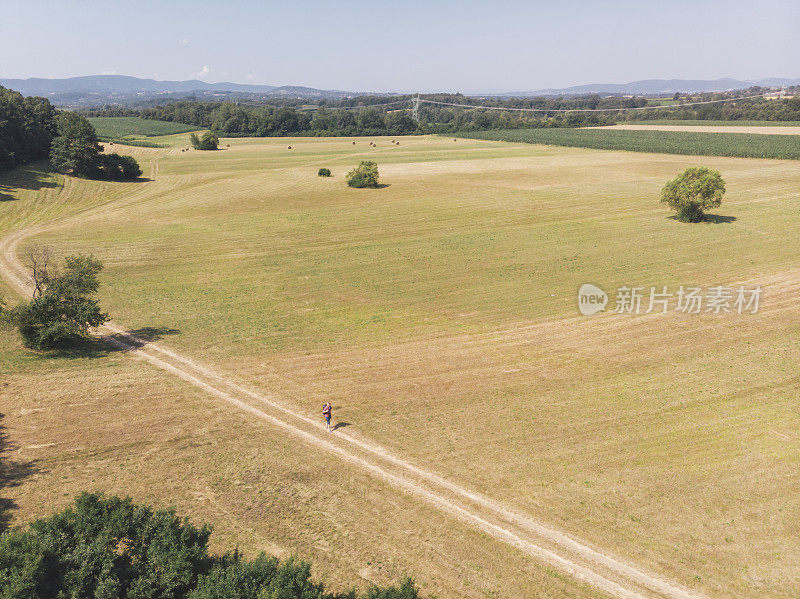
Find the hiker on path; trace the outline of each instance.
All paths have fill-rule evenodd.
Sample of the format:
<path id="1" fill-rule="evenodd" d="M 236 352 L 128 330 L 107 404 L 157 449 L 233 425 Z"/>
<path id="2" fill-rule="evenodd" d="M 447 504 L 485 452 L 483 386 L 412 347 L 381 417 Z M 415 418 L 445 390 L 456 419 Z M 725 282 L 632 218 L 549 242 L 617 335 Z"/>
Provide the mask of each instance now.
<path id="1" fill-rule="evenodd" d="M 331 429 L 330 424 L 332 413 L 332 406 L 330 402 L 326 402 L 323 406 L 322 411 L 324 417 L 326 421 L 326 428 L 330 433 Z"/>

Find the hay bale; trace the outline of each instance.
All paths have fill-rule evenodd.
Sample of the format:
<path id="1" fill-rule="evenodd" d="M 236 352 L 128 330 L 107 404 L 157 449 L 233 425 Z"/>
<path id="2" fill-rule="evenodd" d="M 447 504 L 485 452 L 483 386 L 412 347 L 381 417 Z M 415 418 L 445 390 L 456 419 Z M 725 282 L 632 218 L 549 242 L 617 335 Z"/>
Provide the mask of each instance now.
<path id="1" fill-rule="evenodd" d="M 287 149 L 290 150 L 292 149 L 292 146 L 288 146 Z"/>
<path id="2" fill-rule="evenodd" d="M 352 145 L 356 145 L 356 142 L 354 141 L 353 140 Z"/>

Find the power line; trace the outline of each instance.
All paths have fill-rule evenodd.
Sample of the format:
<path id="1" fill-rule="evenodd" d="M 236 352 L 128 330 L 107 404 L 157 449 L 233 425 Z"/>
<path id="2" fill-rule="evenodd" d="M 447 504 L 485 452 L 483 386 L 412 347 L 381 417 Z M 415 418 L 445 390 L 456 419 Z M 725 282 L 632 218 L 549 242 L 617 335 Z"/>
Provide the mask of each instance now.
<path id="1" fill-rule="evenodd" d="M 504 107 L 475 105 L 445 102 L 423 99 L 419 99 L 419 102 L 440 105 L 478 109 L 532 112 L 608 112 L 617 111 L 679 108 L 707 104 L 714 104 L 724 102 L 728 102 L 752 98 L 764 97 L 771 94 L 771 92 L 762 94 L 715 100 L 669 105 L 655 105 L 639 107 L 613 108 L 587 109 L 520 108 L 514 107 Z"/>

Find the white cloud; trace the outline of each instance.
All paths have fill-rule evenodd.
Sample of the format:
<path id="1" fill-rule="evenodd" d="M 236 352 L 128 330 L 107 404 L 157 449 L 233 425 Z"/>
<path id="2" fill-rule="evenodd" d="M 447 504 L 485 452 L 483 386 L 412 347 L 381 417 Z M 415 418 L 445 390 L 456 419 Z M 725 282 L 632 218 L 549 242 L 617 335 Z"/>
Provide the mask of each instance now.
<path id="1" fill-rule="evenodd" d="M 211 69 L 206 65 L 204 65 L 200 70 L 199 72 L 193 73 L 192 74 L 192 78 L 202 79 L 208 76 L 210 72 Z"/>
<path id="2" fill-rule="evenodd" d="M 102 75 L 116 75 L 118 71 L 114 70 L 107 70 L 102 72 Z"/>

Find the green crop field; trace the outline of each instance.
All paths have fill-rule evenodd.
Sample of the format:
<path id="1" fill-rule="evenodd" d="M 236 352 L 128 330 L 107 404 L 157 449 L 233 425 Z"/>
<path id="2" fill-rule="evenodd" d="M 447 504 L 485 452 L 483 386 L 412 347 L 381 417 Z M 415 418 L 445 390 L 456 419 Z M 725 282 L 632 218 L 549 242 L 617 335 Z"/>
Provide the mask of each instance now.
<path id="1" fill-rule="evenodd" d="M 256 410 L 276 404 L 319 422 L 320 405 L 330 399 L 339 431 L 317 434 L 341 449 L 346 437 L 368 446 L 377 443 L 392 454 L 698 595 L 718 597 L 796 597 L 800 591 L 798 505 L 800 302 L 800 170 L 796 161 L 569 148 L 556 141 L 615 140 L 626 148 L 657 139 L 713 144 L 707 136 L 614 136 L 607 131 L 543 130 L 495 133 L 526 143 L 436 137 L 360 138 L 225 139 L 219 152 L 182 151 L 187 135 L 175 135 L 170 149 L 126 148 L 141 162 L 146 180 L 116 183 L 66 178 L 29 168 L 0 178 L 0 240 L 38 223 L 16 247 L 0 241 L 0 257 L 34 242 L 51 245 L 61 253 L 91 252 L 105 262 L 99 299 L 116 323 L 188 358 L 166 370 L 147 354 L 108 350 L 59 356 L 27 352 L 13 333 L 0 330 L 0 382 L 4 399 L 2 425 L 21 474 L 2 494 L 14 502 L 13 523 L 24 522 L 67 504 L 77 490 L 87 488 L 127 494 L 215 524 L 215 542 L 252 554 L 260 550 L 312 559 L 316 577 L 335 587 L 414 576 L 427 597 L 590 597 L 604 593 L 391 481 L 233 405 L 208 389 L 219 384 Z M 762 286 L 762 304 L 757 314 L 614 313 L 617 288 Z M 721 171 L 728 188 L 723 204 L 709 221 L 694 225 L 677 222 L 658 200 L 664 182 L 698 163 Z M 350 189 L 344 174 L 365 158 L 379 163 L 382 189 Z M 577 291 L 588 282 L 610 294 L 609 310 L 589 317 L 578 313 Z M 726 148 L 756 136 L 717 136 Z M 174 376 L 177 368 L 194 368 L 192 376 Z M 317 177 L 319 167 L 331 168 L 332 178 Z M 212 381 L 196 364 L 220 373 Z"/>
<path id="2" fill-rule="evenodd" d="M 800 126 L 800 121 L 768 121 L 738 120 L 682 120 L 658 119 L 656 120 L 644 120 L 620 121 L 620 124 L 641 125 L 664 125 L 687 126 L 745 126 L 749 127 L 760 126 L 767 126 L 771 127 L 778 126 L 796 127 Z"/>
<path id="3" fill-rule="evenodd" d="M 496 130 L 464 133 L 460 136 L 475 139 L 492 140 L 584 148 L 692 155 L 790 159 L 800 160 L 800 135 L 764 135 L 741 133 L 705 133 L 701 132 L 593 129 L 578 129 L 556 128 L 543 129 Z"/>
<path id="4" fill-rule="evenodd" d="M 147 138 L 178 134 L 197 130 L 197 127 L 178 123 L 145 119 L 134 117 L 90 117 L 89 120 L 95 128 L 99 138 L 104 141 L 122 141 L 126 142 L 136 141 L 141 142 Z"/>

